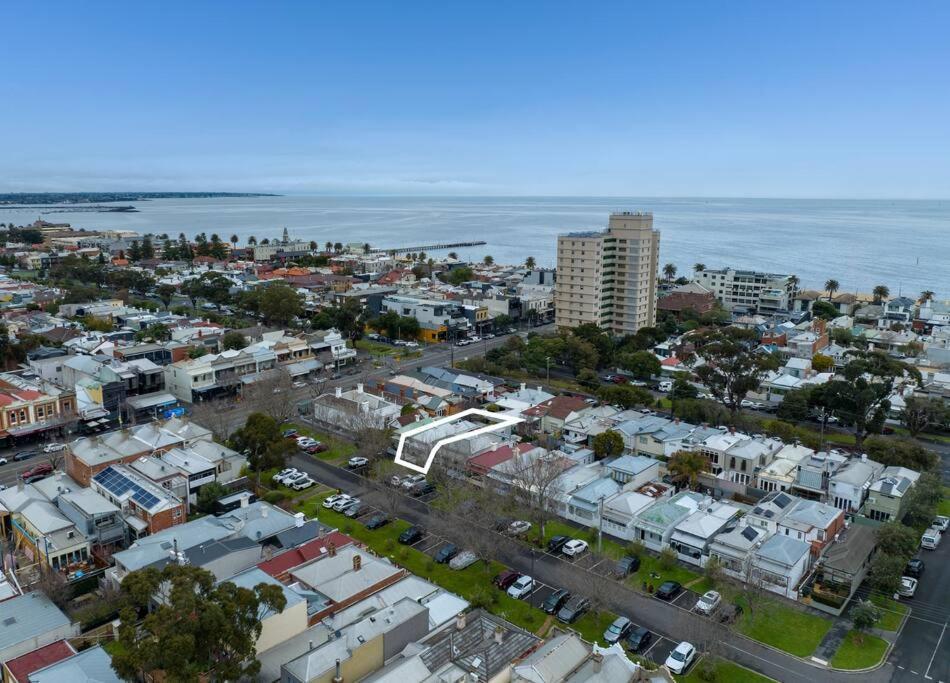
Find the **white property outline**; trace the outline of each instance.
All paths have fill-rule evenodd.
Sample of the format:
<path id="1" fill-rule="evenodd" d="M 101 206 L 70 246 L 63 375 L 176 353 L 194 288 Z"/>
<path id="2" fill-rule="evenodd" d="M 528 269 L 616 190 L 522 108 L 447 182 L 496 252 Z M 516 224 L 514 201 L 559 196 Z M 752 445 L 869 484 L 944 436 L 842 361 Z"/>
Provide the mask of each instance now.
<path id="1" fill-rule="evenodd" d="M 442 446 L 472 437 L 510 427 L 525 421 L 524 419 L 516 416 L 494 413 L 486 410 L 471 408 L 454 415 L 439 419 L 431 423 L 406 431 L 400 435 L 394 462 L 407 468 L 423 474 L 427 474 L 438 451 Z M 499 421 L 495 424 L 489 425 L 439 440 L 432 448 L 423 466 L 406 461 L 402 459 L 402 452 L 407 438 L 424 432 L 459 420 L 470 415 L 475 415 Z"/>

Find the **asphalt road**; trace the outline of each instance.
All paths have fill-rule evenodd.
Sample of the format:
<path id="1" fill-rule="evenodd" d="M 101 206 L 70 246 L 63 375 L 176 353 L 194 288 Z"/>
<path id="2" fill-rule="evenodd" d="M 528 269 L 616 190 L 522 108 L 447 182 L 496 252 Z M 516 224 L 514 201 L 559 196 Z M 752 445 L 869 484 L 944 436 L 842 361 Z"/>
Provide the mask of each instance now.
<path id="1" fill-rule="evenodd" d="M 780 681 L 851 681 L 883 682 L 892 680 L 894 668 L 889 662 L 873 672 L 854 674 L 831 671 L 777 651 L 729 631 L 723 631 L 731 635 L 719 641 L 725 656 L 743 665 Z M 603 597 L 607 608 L 614 613 L 627 616 L 659 635 L 676 643 L 694 633 L 710 629 L 710 623 L 702 617 L 687 611 L 689 600 L 684 598 L 684 605 L 670 605 L 617 584 Z M 566 576 L 575 584 L 590 581 L 590 575 L 580 563 L 572 564 L 546 553 L 534 550 L 499 535 L 495 559 L 550 586 L 563 585 Z M 373 494 L 371 485 L 356 474 L 304 455 L 293 457 L 294 466 L 307 472 L 318 481 L 361 497 Z M 406 497 L 399 516 L 412 523 L 428 528 L 440 527 L 429 508 L 419 500 Z M 716 632 L 722 628 L 717 624 L 712 625 Z"/>
<path id="2" fill-rule="evenodd" d="M 918 555 L 925 563 L 925 569 L 914 597 L 906 600 L 911 612 L 889 658 L 889 662 L 895 667 L 893 681 L 923 683 L 927 681 L 950 683 L 950 634 L 947 629 L 950 622 L 950 540 L 942 542 L 936 551 L 919 550 Z"/>

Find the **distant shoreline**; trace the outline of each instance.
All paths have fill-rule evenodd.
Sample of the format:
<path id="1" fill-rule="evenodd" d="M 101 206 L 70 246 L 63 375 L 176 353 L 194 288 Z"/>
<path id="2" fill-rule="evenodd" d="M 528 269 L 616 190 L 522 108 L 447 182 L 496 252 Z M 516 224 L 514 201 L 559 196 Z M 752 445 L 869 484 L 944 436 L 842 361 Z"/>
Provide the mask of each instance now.
<path id="1" fill-rule="evenodd" d="M 146 201 L 157 199 L 196 199 L 219 198 L 271 197 L 277 197 L 282 195 L 271 193 L 202 192 L 65 192 L 61 193 L 51 192 L 37 192 L 35 193 L 0 193 L 0 207 L 44 208 L 117 202 Z"/>

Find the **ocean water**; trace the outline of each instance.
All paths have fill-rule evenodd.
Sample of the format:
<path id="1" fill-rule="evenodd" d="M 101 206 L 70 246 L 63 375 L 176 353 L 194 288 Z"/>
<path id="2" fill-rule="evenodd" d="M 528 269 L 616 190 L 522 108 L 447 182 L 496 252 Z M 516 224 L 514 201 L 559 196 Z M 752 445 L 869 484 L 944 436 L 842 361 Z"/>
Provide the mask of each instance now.
<path id="1" fill-rule="evenodd" d="M 29 223 L 38 217 L 87 229 L 124 229 L 173 235 L 217 232 L 224 240 L 236 233 L 243 241 L 249 236 L 277 238 L 286 226 L 292 237 L 323 242 L 367 242 L 383 248 L 484 240 L 487 246 L 455 250 L 465 257 L 480 258 L 490 253 L 498 263 L 517 263 L 532 255 L 540 265 L 554 266 L 558 233 L 605 227 L 610 211 L 629 210 L 653 211 L 655 227 L 661 231 L 661 264 L 674 263 L 681 274 L 688 274 L 698 261 L 710 268 L 731 267 L 797 274 L 804 287 L 820 288 L 829 277 L 840 281 L 843 291 L 868 291 L 879 283 L 889 286 L 891 293 L 915 296 L 928 289 L 945 298 L 950 297 L 950 201 L 741 199 L 689 198 L 368 197 L 287 196 L 240 198 L 151 200 L 134 203 L 139 213 L 54 212 L 36 208 L 0 208 L 0 222 Z"/>

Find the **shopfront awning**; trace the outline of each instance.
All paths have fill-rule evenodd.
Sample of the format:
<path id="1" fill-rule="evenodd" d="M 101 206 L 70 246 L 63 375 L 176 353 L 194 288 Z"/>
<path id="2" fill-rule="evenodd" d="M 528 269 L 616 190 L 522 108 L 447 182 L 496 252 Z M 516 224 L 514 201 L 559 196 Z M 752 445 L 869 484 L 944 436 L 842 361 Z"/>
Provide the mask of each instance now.
<path id="1" fill-rule="evenodd" d="M 137 411 L 151 408 L 167 406 L 177 403 L 178 399 L 170 393 L 164 392 L 151 394 L 129 397 L 127 400 L 127 405 Z"/>
<path id="2" fill-rule="evenodd" d="M 292 377 L 296 377 L 308 374 L 322 369 L 323 365 L 321 362 L 314 359 L 309 359 L 285 366 L 287 371 Z"/>

